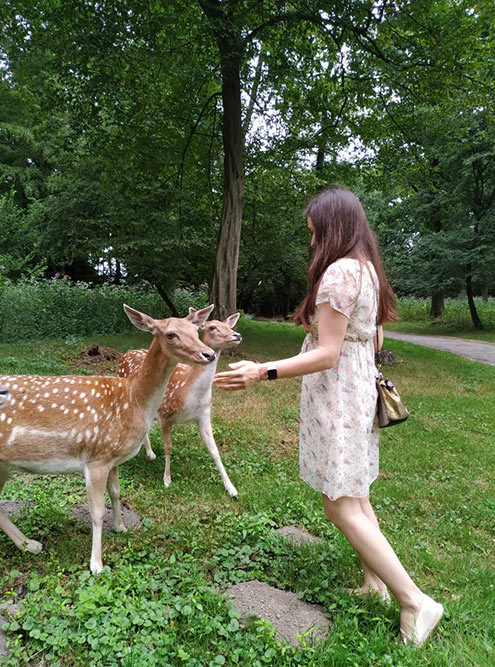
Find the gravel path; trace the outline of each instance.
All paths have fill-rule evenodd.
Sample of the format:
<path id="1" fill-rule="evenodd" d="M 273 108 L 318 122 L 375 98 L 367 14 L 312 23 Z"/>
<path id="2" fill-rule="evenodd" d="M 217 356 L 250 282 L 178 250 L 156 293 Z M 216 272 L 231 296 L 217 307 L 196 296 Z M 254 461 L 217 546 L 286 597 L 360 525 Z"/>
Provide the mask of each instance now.
<path id="1" fill-rule="evenodd" d="M 491 365 L 495 365 L 495 344 L 451 337 L 410 334 L 388 331 L 384 330 L 384 336 L 386 337 L 446 351 L 469 359 Z"/>

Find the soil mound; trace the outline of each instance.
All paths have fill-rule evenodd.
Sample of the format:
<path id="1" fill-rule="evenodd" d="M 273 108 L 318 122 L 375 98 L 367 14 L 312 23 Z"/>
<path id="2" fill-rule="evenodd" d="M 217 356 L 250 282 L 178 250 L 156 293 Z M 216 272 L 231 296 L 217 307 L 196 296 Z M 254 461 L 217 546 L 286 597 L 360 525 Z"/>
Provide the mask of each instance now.
<path id="1" fill-rule="evenodd" d="M 78 368 L 85 368 L 97 374 L 114 374 L 117 361 L 121 355 L 121 353 L 111 348 L 102 346 L 97 343 L 91 343 L 87 348 L 83 350 L 73 362 L 74 366 Z"/>

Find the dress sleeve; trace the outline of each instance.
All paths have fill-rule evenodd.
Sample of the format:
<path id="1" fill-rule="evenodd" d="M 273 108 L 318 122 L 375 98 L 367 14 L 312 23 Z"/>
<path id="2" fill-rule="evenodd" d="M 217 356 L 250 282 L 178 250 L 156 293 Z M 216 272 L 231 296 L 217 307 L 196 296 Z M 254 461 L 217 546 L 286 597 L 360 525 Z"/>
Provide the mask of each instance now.
<path id="1" fill-rule="evenodd" d="M 359 263 L 355 262 L 349 264 L 346 262 L 339 262 L 331 265 L 327 268 L 322 277 L 319 285 L 316 300 L 316 307 L 322 303 L 328 302 L 332 308 L 343 314 L 349 319 L 356 304 L 360 289 L 360 274 L 361 268 Z"/>

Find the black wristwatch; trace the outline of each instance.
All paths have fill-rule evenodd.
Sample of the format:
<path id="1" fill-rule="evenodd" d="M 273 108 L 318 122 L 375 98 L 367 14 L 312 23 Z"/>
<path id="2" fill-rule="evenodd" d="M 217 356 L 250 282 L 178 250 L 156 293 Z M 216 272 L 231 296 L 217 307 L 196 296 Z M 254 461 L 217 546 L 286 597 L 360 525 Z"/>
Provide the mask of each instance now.
<path id="1" fill-rule="evenodd" d="M 268 380 L 276 380 L 278 377 L 277 369 L 275 365 L 269 365 L 267 369 L 267 374 Z"/>

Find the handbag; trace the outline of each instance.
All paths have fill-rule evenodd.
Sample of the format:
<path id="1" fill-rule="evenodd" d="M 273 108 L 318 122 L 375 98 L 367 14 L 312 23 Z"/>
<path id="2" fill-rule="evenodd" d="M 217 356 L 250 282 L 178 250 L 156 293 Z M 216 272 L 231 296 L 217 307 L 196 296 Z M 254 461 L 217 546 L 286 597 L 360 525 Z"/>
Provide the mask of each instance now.
<path id="1" fill-rule="evenodd" d="M 402 400 L 399 393 L 392 380 L 384 378 L 381 369 L 381 351 L 379 347 L 378 330 L 376 334 L 377 346 L 377 360 L 378 374 L 376 377 L 377 399 L 377 419 L 379 428 L 383 428 L 404 422 L 408 417 L 409 413 Z"/>

